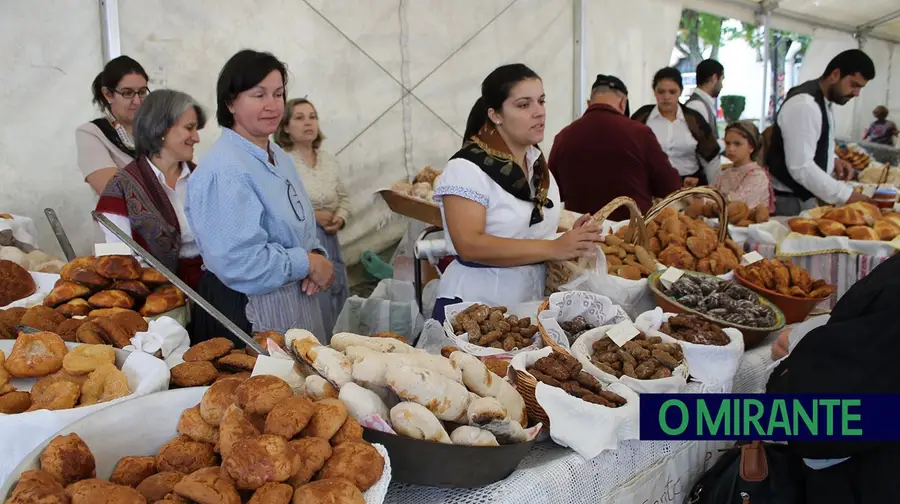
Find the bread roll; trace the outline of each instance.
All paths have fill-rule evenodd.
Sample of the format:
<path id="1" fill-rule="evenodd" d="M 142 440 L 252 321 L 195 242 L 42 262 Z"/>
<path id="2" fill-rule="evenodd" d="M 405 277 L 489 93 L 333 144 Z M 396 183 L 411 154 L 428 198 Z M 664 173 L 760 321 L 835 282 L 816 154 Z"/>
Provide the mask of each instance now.
<path id="1" fill-rule="evenodd" d="M 515 388 L 501 377 L 489 371 L 480 359 L 460 351 L 451 353 L 450 360 L 462 373 L 463 382 L 469 390 L 483 397 L 493 397 L 497 399 L 513 420 L 517 422 L 524 427 L 527 423 L 526 409 L 524 400 Z"/>
<path id="2" fill-rule="evenodd" d="M 882 216 L 881 209 L 880 211 L 879 207 L 871 203 L 863 201 L 859 201 L 846 206 L 846 208 L 851 208 L 856 209 L 862 212 L 864 216 L 868 216 L 873 222 Z"/>
<path id="3" fill-rule="evenodd" d="M 892 212 L 884 214 L 883 218 L 890 221 L 899 227 L 900 227 L 900 213 Z"/>
<path id="4" fill-rule="evenodd" d="M 389 411 L 387 407 L 384 403 L 375 393 L 364 388 L 352 382 L 342 386 L 338 397 L 345 405 L 350 415 L 361 423 L 367 418 L 372 416 L 377 415 L 387 422 L 391 422 Z"/>
<path id="5" fill-rule="evenodd" d="M 473 446 L 500 446 L 495 437 L 491 432 L 471 426 L 461 426 L 452 432 L 450 436 L 452 443 L 456 445 Z"/>
<path id="6" fill-rule="evenodd" d="M 874 222 L 874 230 L 882 241 L 891 241 L 900 234 L 900 227 L 893 221 L 886 218 L 881 218 Z"/>
<path id="7" fill-rule="evenodd" d="M 831 210 L 825 213 L 821 218 L 834 221 L 848 227 L 851 226 L 859 226 L 866 225 L 865 214 L 857 208 L 846 206 L 845 207 L 837 208 Z"/>
<path id="8" fill-rule="evenodd" d="M 95 258 L 94 267 L 98 274 L 108 279 L 115 280 L 136 280 L 141 278 L 142 272 L 141 265 L 135 257 L 130 255 L 109 255 Z"/>
<path id="9" fill-rule="evenodd" d="M 398 340 L 390 338 L 378 338 L 368 337 L 350 333 L 344 332 L 333 335 L 329 346 L 337 350 L 343 351 L 350 346 L 361 346 L 385 353 L 414 353 L 418 352 L 415 348 Z"/>
<path id="10" fill-rule="evenodd" d="M 340 352 L 331 348 L 319 345 L 308 349 L 306 353 L 306 360 L 317 372 L 336 386 L 340 388 L 352 381 L 352 368 L 349 360 Z"/>
<path id="11" fill-rule="evenodd" d="M 491 398 L 481 398 L 471 402 L 467 411 L 467 417 L 469 425 L 481 428 L 492 433 L 500 444 L 513 444 L 527 441 L 527 434 L 519 423 L 511 420 L 509 416 L 497 399 Z"/>
<path id="12" fill-rule="evenodd" d="M 390 420 L 395 431 L 399 434 L 415 439 L 433 441 L 448 444 L 452 442 L 442 424 L 434 414 L 423 406 L 412 402 L 402 402 L 390 410 Z"/>
<path id="13" fill-rule="evenodd" d="M 796 217 L 798 218 L 793 218 L 788 221 L 788 225 L 791 231 L 805 235 L 816 236 L 819 234 L 816 220 L 808 218 Z"/>
<path id="14" fill-rule="evenodd" d="M 823 218 L 817 221 L 817 226 L 821 234 L 825 236 L 842 236 L 846 235 L 846 227 L 842 224 L 836 221 Z"/>
<path id="15" fill-rule="evenodd" d="M 851 239 L 857 240 L 876 241 L 880 240 L 878 233 L 874 229 L 867 226 L 853 226 L 846 228 L 846 234 Z"/>
<path id="16" fill-rule="evenodd" d="M 388 386 L 403 399 L 421 404 L 430 410 L 438 418 L 442 420 L 461 423 L 465 417 L 469 401 L 469 393 L 464 386 L 431 370 L 409 366 L 392 366 L 388 371 L 386 377 Z"/>
<path id="17" fill-rule="evenodd" d="M 382 354 L 383 352 L 369 348 L 365 346 L 356 346 L 355 345 L 346 347 L 343 351 L 350 362 L 354 364 L 362 360 L 365 356 L 376 354 Z"/>
<path id="18" fill-rule="evenodd" d="M 305 389 L 306 395 L 316 401 L 328 398 L 338 398 L 338 390 L 329 382 L 320 376 L 316 375 L 311 375 L 306 377 L 305 382 Z"/>
<path id="19" fill-rule="evenodd" d="M 353 379 L 368 385 L 387 386 L 386 373 L 390 368 L 403 365 L 427 369 L 440 374 L 458 383 L 463 383 L 461 372 L 445 357 L 422 353 L 410 354 L 387 354 L 374 352 L 367 354 L 363 351 L 357 350 L 352 347 L 348 347 L 349 352 L 356 357 L 362 355 L 363 357 L 353 364 Z"/>

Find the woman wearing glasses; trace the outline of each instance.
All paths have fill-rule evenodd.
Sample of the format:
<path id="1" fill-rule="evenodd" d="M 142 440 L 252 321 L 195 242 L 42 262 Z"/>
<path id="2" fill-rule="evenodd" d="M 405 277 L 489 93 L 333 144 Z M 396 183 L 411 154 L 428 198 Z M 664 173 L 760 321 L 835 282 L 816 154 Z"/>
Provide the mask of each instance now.
<path id="1" fill-rule="evenodd" d="M 296 167 L 288 154 L 269 140 L 281 121 L 285 106 L 286 66 L 271 54 L 244 50 L 234 55 L 223 67 L 217 82 L 217 121 L 223 129 L 220 137 L 201 160 L 188 185 L 186 212 L 189 223 L 194 232 L 207 271 L 200 280 L 199 293 L 246 332 L 275 331 L 284 332 L 292 328 L 305 328 L 323 340 L 325 332 L 320 309 L 315 295 L 330 288 L 334 279 L 333 267 L 317 237 L 315 214 Z M 194 337 L 198 340 L 229 334 L 202 311 L 196 310 L 194 318 Z"/>
<path id="2" fill-rule="evenodd" d="M 132 133 L 134 118 L 144 99 L 149 92 L 148 83 L 149 77 L 141 65 L 129 56 L 120 56 L 108 62 L 92 83 L 93 103 L 100 108 L 103 116 L 76 128 L 76 144 L 78 155 L 78 164 L 87 182 L 98 195 L 102 194 L 109 181 L 118 170 L 123 168 L 136 158 Z"/>

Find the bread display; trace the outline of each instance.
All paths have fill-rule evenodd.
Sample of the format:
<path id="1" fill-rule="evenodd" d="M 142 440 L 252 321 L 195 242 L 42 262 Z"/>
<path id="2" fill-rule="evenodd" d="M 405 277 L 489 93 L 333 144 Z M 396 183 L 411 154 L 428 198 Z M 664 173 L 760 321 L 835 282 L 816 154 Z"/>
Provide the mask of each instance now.
<path id="1" fill-rule="evenodd" d="M 538 329 L 532 322 L 530 317 L 520 318 L 514 315 L 506 316 L 507 307 L 491 307 L 481 304 L 473 304 L 458 314 L 451 323 L 453 329 L 457 336 L 467 334 L 469 343 L 481 346 L 513 351 L 533 346 Z"/>
<path id="2" fill-rule="evenodd" d="M 721 275 L 727 273 L 739 264 L 740 257 L 744 254 L 742 247 L 731 239 L 726 239 L 724 243 L 718 243 L 718 232 L 702 219 L 694 219 L 683 213 L 679 213 L 669 206 L 646 225 L 649 238 L 649 252 L 655 255 L 658 262 L 669 267 L 674 267 L 684 270 Z M 629 230 L 627 225 L 616 231 L 616 235 L 623 239 Z"/>
<path id="3" fill-rule="evenodd" d="M 587 402 L 613 408 L 625 405 L 627 401 L 619 395 L 612 392 L 603 390 L 601 385 L 593 376 L 582 370 L 582 365 L 577 359 L 569 355 L 558 352 L 554 352 L 549 355 L 541 358 L 534 362 L 527 370 L 535 379 L 547 385 L 562 389 L 568 394 Z"/>
<path id="4" fill-rule="evenodd" d="M 681 347 L 675 343 L 663 343 L 659 336 L 647 337 L 644 333 L 640 333 L 621 347 L 607 337 L 594 342 L 592 346 L 591 362 L 602 371 L 618 378 L 625 376 L 641 380 L 649 380 L 665 378 L 672 376 L 672 371 L 682 363 L 684 359 Z"/>
<path id="5" fill-rule="evenodd" d="M 729 224 L 740 227 L 747 227 L 752 224 L 761 224 L 769 221 L 770 215 L 769 210 L 767 205 L 760 204 L 750 209 L 744 201 L 736 200 L 728 203 L 726 212 L 728 216 Z M 711 199 L 693 198 L 684 210 L 684 214 L 689 218 L 696 219 L 701 217 L 711 219 L 718 218 L 719 214 L 718 207 Z"/>
<path id="6" fill-rule="evenodd" d="M 654 254 L 641 246 L 627 243 L 617 235 L 610 235 L 604 238 L 604 242 L 599 245 L 604 253 L 607 264 L 607 270 L 609 274 L 632 280 L 637 280 L 647 277 L 657 269 L 657 260 Z"/>
<path id="7" fill-rule="evenodd" d="M 395 192 L 407 195 L 424 201 L 435 206 L 436 204 L 433 200 L 433 193 L 437 179 L 440 175 L 440 171 L 434 169 L 427 165 L 416 175 L 411 183 L 403 181 L 393 184 L 391 189 Z"/>
<path id="8" fill-rule="evenodd" d="M 889 211 L 883 211 L 874 204 L 866 202 L 858 202 L 840 207 L 827 206 L 815 208 L 809 211 L 809 217 L 797 217 L 789 220 L 788 225 L 792 232 L 812 236 L 845 236 L 853 240 L 878 241 L 890 241 L 900 235 L 900 214 Z"/>
<path id="9" fill-rule="evenodd" d="M 300 432 L 316 421 L 311 411 L 318 413 L 332 405 L 293 395 L 262 416 L 251 414 L 224 398 L 223 391 L 211 387 L 204 394 L 199 405 L 186 409 L 179 418 L 177 435 L 150 456 L 126 456 L 117 461 L 99 461 L 84 440 L 75 433 L 55 436 L 40 455 L 40 469 L 23 473 L 12 491 L 10 502 L 25 503 L 34 495 L 42 496 L 41 502 L 70 502 L 67 493 L 72 496 L 71 502 L 114 502 L 119 503 L 176 502 L 218 503 L 364 502 L 363 493 L 381 480 L 386 462 L 375 447 L 364 440 L 358 423 L 344 414 L 343 420 L 330 414 L 321 416 L 330 433 L 320 430 L 319 437 L 310 437 Z M 214 403 L 227 410 L 219 427 L 207 423 L 199 412 L 205 403 Z M 97 462 L 117 462 L 109 480 L 97 478 Z M 268 427 L 261 433 L 253 424 L 258 421 Z M 64 500 L 47 500 L 58 491 Z M 229 378 L 243 387 L 247 381 Z M 354 500 L 329 500 L 337 496 Z"/>
<path id="10" fill-rule="evenodd" d="M 774 310 L 761 302 L 758 295 L 749 289 L 729 281 L 710 276 L 685 274 L 669 287 L 659 285 L 663 294 L 685 307 L 717 320 L 740 325 L 759 328 L 768 328 L 776 325 L 777 316 Z"/>
<path id="11" fill-rule="evenodd" d="M 850 163 L 856 171 L 867 169 L 872 164 L 873 160 L 870 154 L 858 144 L 852 143 L 845 145 L 839 145 L 835 146 L 835 154 L 841 159 Z"/>
<path id="12" fill-rule="evenodd" d="M 790 261 L 785 261 L 764 259 L 745 267 L 741 266 L 734 271 L 742 279 L 756 286 L 773 291 L 785 296 L 824 299 L 832 295 L 836 290 L 836 286 L 828 284 L 823 280 L 812 280 L 808 271 L 794 264 Z"/>
<path id="13" fill-rule="evenodd" d="M 0 260 L 0 306 L 6 306 L 11 303 L 32 295 L 36 290 L 36 285 L 30 273 L 22 267 L 12 261 L 4 260 Z"/>
<path id="14" fill-rule="evenodd" d="M 729 344 L 730 340 L 721 327 L 694 314 L 681 314 L 670 317 L 668 321 L 662 324 L 659 331 L 681 341 L 701 345 L 724 346 Z"/>

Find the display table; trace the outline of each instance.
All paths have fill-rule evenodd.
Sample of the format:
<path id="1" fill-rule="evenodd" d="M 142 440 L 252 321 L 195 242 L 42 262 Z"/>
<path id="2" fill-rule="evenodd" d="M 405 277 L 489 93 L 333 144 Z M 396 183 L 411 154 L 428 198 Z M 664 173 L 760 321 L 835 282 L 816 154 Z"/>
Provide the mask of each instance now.
<path id="1" fill-rule="evenodd" d="M 616 503 L 634 504 L 681 503 L 698 475 L 710 467 L 720 455 L 719 450 L 728 449 L 734 442 L 712 441 L 627 441 L 614 451 L 607 451 L 588 462 L 571 450 L 548 441 L 536 444 L 519 466 L 518 470 L 505 480 L 477 489 L 445 489 L 393 483 L 385 500 L 386 504 L 485 504 L 492 503 L 539 504 L 560 502 L 593 504 Z M 778 335 L 773 333 L 759 346 L 746 352 L 733 383 L 733 393 L 762 393 L 772 364 L 770 347 Z"/>

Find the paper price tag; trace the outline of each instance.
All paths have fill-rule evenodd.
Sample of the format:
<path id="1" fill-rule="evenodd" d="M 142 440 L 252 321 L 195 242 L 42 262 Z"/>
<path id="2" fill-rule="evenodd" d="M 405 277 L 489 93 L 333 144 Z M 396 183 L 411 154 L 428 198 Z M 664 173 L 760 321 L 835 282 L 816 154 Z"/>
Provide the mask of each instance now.
<path id="1" fill-rule="evenodd" d="M 304 377 L 296 372 L 294 368 L 295 361 L 291 358 L 272 357 L 263 355 L 259 355 L 253 370 L 250 376 L 265 375 L 272 375 L 280 378 L 284 380 L 294 389 L 300 388 L 304 385 L 305 381 Z"/>
<path id="2" fill-rule="evenodd" d="M 631 321 L 625 319 L 625 321 L 618 323 L 608 330 L 607 336 L 620 347 L 638 335 L 641 332 L 635 327 Z"/>
<path id="3" fill-rule="evenodd" d="M 741 266 L 747 266 L 760 261 L 765 258 L 756 251 L 752 251 L 742 256 L 741 261 Z"/>
<path id="4" fill-rule="evenodd" d="M 862 191 L 861 191 L 863 195 L 870 198 L 873 197 L 877 186 L 863 186 Z"/>
<path id="5" fill-rule="evenodd" d="M 117 242 L 115 243 L 98 243 L 94 245 L 94 255 L 98 257 L 110 255 L 134 255 L 131 249 L 123 243 Z"/>
<path id="6" fill-rule="evenodd" d="M 664 287 L 669 288 L 676 282 L 684 275 L 684 271 L 673 267 L 669 267 L 660 277 L 660 281 Z"/>

